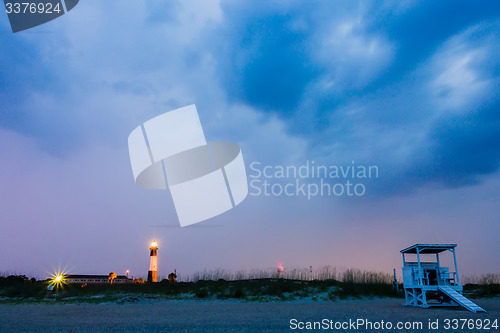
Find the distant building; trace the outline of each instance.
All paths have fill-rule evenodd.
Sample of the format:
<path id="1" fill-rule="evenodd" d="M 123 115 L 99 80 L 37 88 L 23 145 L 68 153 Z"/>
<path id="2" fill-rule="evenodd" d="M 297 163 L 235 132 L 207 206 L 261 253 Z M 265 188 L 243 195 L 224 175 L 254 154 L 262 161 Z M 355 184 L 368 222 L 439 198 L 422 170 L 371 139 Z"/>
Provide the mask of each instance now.
<path id="1" fill-rule="evenodd" d="M 110 284 L 110 280 L 108 275 L 64 275 L 64 283 L 71 284 Z M 133 280 L 124 275 L 120 275 L 113 279 L 113 284 L 122 284 L 133 283 Z"/>

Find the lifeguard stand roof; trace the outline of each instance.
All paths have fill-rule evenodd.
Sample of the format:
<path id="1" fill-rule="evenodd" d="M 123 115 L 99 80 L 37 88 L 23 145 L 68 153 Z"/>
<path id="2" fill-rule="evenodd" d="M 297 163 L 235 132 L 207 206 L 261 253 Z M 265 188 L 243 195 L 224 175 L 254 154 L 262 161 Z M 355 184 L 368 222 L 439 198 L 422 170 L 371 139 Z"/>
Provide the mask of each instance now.
<path id="1" fill-rule="evenodd" d="M 402 253 L 417 253 L 417 248 L 419 253 L 424 254 L 432 254 L 439 253 L 443 252 L 447 250 L 453 249 L 458 245 L 456 244 L 416 244 L 400 251 Z"/>

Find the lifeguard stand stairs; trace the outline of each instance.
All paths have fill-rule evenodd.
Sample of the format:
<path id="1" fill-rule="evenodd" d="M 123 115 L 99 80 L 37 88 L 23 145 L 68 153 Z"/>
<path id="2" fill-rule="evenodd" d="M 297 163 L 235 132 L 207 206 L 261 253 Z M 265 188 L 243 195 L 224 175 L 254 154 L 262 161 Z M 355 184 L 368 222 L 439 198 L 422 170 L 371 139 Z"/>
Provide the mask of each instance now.
<path id="1" fill-rule="evenodd" d="M 455 251 L 457 244 L 416 244 L 401 251 L 403 258 L 403 278 L 406 303 L 403 305 L 426 308 L 433 306 L 461 306 L 472 312 L 484 312 L 486 311 L 462 295 L 463 288 L 460 284 Z M 450 272 L 449 267 L 440 267 L 440 254 L 450 251 L 453 255 L 454 266 L 455 272 Z M 430 255 L 435 255 L 435 260 L 423 262 L 421 260 L 421 255 Z M 417 261 L 407 261 L 407 257 L 412 255 Z"/>

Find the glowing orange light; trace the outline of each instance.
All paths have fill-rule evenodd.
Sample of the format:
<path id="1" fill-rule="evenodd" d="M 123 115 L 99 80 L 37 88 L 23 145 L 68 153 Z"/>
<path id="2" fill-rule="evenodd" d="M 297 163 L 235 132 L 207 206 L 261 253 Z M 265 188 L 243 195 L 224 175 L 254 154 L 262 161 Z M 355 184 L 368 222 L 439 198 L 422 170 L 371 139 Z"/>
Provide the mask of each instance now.
<path id="1" fill-rule="evenodd" d="M 57 274 L 54 274 L 49 282 L 49 284 L 56 287 L 56 288 L 63 287 L 61 286 L 65 283 L 64 279 L 64 275 L 60 273 L 55 273 Z"/>
<path id="2" fill-rule="evenodd" d="M 156 241 L 154 241 L 151 243 L 151 247 L 154 247 L 152 248 L 157 247 L 157 245 L 158 245 Z"/>
<path id="3" fill-rule="evenodd" d="M 56 289 L 63 288 L 66 283 L 66 279 L 67 273 L 66 269 L 64 269 L 58 268 L 57 270 L 51 273 L 47 272 L 51 276 L 47 279 L 48 287 L 52 288 L 50 290 Z"/>

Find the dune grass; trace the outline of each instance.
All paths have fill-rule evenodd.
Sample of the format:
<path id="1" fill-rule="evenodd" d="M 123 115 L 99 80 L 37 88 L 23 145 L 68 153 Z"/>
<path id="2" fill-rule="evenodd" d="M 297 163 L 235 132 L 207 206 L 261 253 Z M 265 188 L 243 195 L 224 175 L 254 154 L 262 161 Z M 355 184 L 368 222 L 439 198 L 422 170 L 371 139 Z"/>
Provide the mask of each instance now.
<path id="1" fill-rule="evenodd" d="M 248 272 L 229 273 L 220 269 L 200 272 L 174 283 L 165 279 L 158 283 L 130 284 L 99 284 L 82 286 L 78 284 L 67 284 L 53 291 L 47 291 L 48 281 L 38 281 L 21 276 L 0 277 L 0 302 L 19 301 L 19 300 L 32 301 L 50 300 L 69 301 L 87 300 L 92 302 L 120 300 L 124 295 L 134 302 L 134 296 L 170 299 L 239 299 L 253 301 L 272 301 L 304 299 L 315 300 L 333 300 L 349 298 L 358 298 L 370 296 L 393 297 L 398 297 L 392 286 L 389 275 L 382 273 L 348 270 L 340 272 L 330 267 L 325 267 L 316 271 L 316 275 L 312 276 L 309 269 L 292 269 L 281 275 L 273 270 L 255 270 Z"/>
<path id="2" fill-rule="evenodd" d="M 204 271 L 177 282 L 169 281 L 165 279 L 158 283 L 128 284 L 99 284 L 91 285 L 67 284 L 52 291 L 47 291 L 48 281 L 38 281 L 21 276 L 0 277 L 0 302 L 6 303 L 13 302 L 103 302 L 132 303 L 142 299 L 238 299 L 250 301 L 289 301 L 293 300 L 332 301 L 352 298 L 375 297 L 402 297 L 402 285 L 399 286 L 399 293 L 393 289 L 392 278 L 390 274 L 349 269 L 342 271 L 328 267 L 316 271 L 316 275 L 311 275 L 309 270 L 303 269 L 291 270 L 280 278 L 278 273 L 270 271 L 257 271 L 228 273 L 222 270 Z M 480 284 L 467 283 L 463 290 L 471 297 L 491 297 L 500 294 L 500 286 L 489 274 L 476 280 L 490 283 Z"/>
<path id="3" fill-rule="evenodd" d="M 72 284 L 64 286 L 53 292 L 46 291 L 47 283 L 41 281 L 24 283 L 1 288 L 0 293 L 4 301 L 11 299 L 20 300 L 20 299 L 36 301 L 51 298 L 63 301 L 64 300 L 86 299 L 93 302 L 108 301 L 124 296 L 136 296 L 145 297 L 152 296 L 163 299 L 239 299 L 260 301 L 271 300 L 292 300 L 301 299 L 324 300 L 332 300 L 370 296 L 397 297 L 398 295 L 389 284 L 367 284 L 345 283 L 334 280 L 323 280 L 307 281 L 283 279 L 260 279 L 225 281 L 221 279 L 216 281 L 208 280 L 199 280 L 195 282 L 184 282 L 172 283 L 165 280 L 159 283 L 143 284 L 105 284 L 81 286 Z"/>

